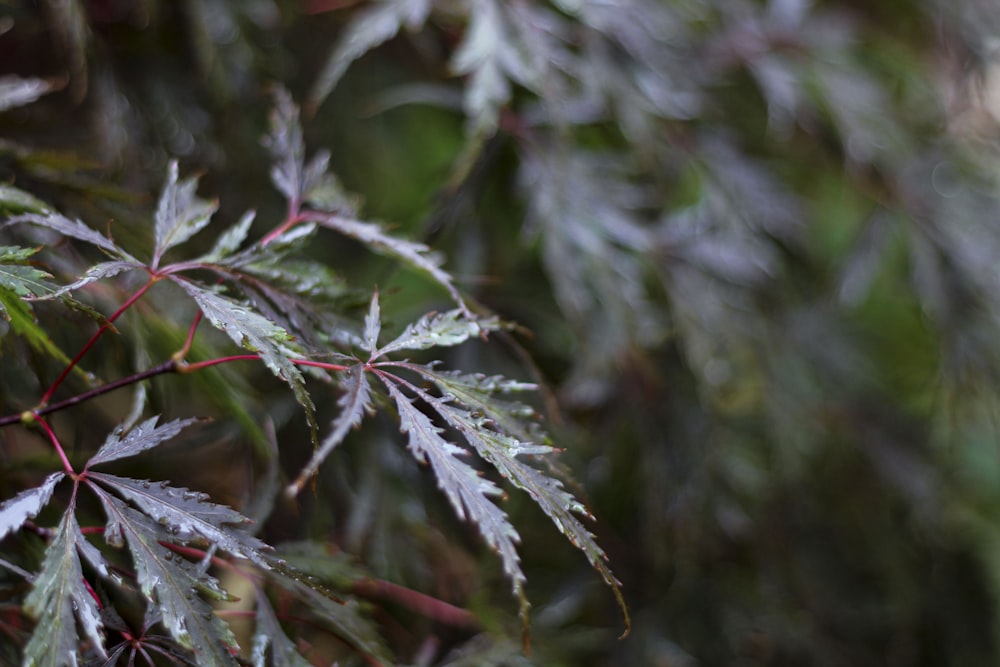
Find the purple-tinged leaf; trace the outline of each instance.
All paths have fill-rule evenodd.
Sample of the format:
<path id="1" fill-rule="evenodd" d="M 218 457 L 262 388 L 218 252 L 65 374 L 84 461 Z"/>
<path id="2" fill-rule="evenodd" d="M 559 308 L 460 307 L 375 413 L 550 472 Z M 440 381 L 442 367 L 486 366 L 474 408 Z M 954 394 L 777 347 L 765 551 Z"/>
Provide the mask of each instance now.
<path id="1" fill-rule="evenodd" d="M 402 350 L 420 350 L 435 347 L 455 346 L 483 333 L 500 329 L 502 325 L 497 317 L 469 319 L 464 311 L 457 309 L 442 313 L 430 313 L 423 316 L 416 322 L 408 325 L 398 337 L 373 353 L 373 358 L 382 357 L 391 352 Z"/>
<path id="2" fill-rule="evenodd" d="M 331 92 L 351 64 L 370 50 L 394 37 L 404 25 L 411 30 L 417 30 L 426 20 L 431 4 L 429 0 L 379 0 L 359 12 L 344 30 L 342 38 L 332 52 L 309 93 L 307 107 L 315 110 Z"/>
<path id="3" fill-rule="evenodd" d="M 234 667 L 238 664 L 230 651 L 238 651 L 238 645 L 230 629 L 214 612 L 212 608 L 200 595 L 198 591 L 207 591 L 218 594 L 221 590 L 217 582 L 203 571 L 199 565 L 189 561 L 161 543 L 173 539 L 163 526 L 153 522 L 148 517 L 97 487 L 92 486 L 97 494 L 108 517 L 105 536 L 111 546 L 119 547 L 126 544 L 131 554 L 139 586 L 151 605 L 156 605 L 162 614 L 163 625 L 177 642 L 195 654 L 199 665 L 206 667 Z"/>
<path id="4" fill-rule="evenodd" d="M 86 478 L 112 490 L 134 505 L 159 525 L 163 539 L 184 543 L 205 540 L 232 555 L 250 560 L 262 568 L 269 568 L 269 561 L 262 556 L 262 552 L 270 549 L 266 544 L 245 530 L 253 522 L 229 506 L 209 502 L 208 495 L 183 488 L 170 486 L 167 482 L 150 482 L 90 471 Z"/>
<path id="5" fill-rule="evenodd" d="M 184 428 L 198 421 L 194 418 L 173 421 L 157 426 L 158 417 L 153 417 L 130 429 L 124 436 L 117 430 L 109 435 L 104 443 L 98 451 L 87 463 L 85 469 L 89 469 L 93 466 L 124 458 L 130 457 L 157 446 L 163 442 L 176 436 Z"/>
<path id="6" fill-rule="evenodd" d="M 465 315 L 471 319 L 472 315 L 454 284 L 452 276 L 440 268 L 443 259 L 424 244 L 401 239 L 388 234 L 381 225 L 334 214 L 315 211 L 311 211 L 306 215 L 319 224 L 356 240 L 375 252 L 397 258 L 426 273 L 447 290 L 449 294 Z"/>
<path id="7" fill-rule="evenodd" d="M 81 288 L 87 284 L 115 276 L 126 271 L 145 268 L 144 264 L 127 260 L 112 260 L 95 265 L 87 270 L 84 275 L 72 283 L 62 286 L 44 298 L 51 298 L 58 297 Z"/>
<path id="8" fill-rule="evenodd" d="M 12 498 L 0 504 L 0 539 L 17 530 L 27 521 L 34 518 L 49 501 L 56 485 L 66 475 L 62 472 L 56 472 L 49 475 L 40 486 L 22 491 Z"/>
<path id="9" fill-rule="evenodd" d="M 377 288 L 373 293 L 370 305 L 369 311 L 365 318 L 364 337 L 364 349 L 374 355 L 376 351 L 381 328 L 381 323 L 380 308 Z"/>
<path id="10" fill-rule="evenodd" d="M 503 496 L 503 491 L 492 482 L 482 477 L 479 471 L 456 457 L 468 455 L 467 450 L 443 438 L 442 429 L 434 425 L 430 418 L 414 406 L 411 399 L 402 393 L 396 383 L 403 383 L 422 400 L 429 402 L 437 409 L 444 405 L 445 399 L 437 399 L 394 376 L 378 373 L 399 410 L 400 430 L 408 434 L 408 448 L 419 462 L 430 464 L 440 488 L 449 500 L 457 516 L 463 520 L 467 518 L 475 525 L 486 542 L 500 557 L 504 571 L 511 581 L 514 594 L 519 598 L 522 618 L 527 619 L 529 604 L 524 592 L 525 576 L 520 567 L 520 561 L 516 546 L 521 538 L 506 515 L 490 498 Z"/>
<path id="11" fill-rule="evenodd" d="M 235 253 L 246 240 L 256 214 L 253 210 L 246 212 L 238 221 L 218 238 L 212 250 L 205 256 L 197 261 L 208 263 L 216 262 Z"/>
<path id="12" fill-rule="evenodd" d="M 77 624 L 95 652 L 102 657 L 106 657 L 100 611 L 85 583 L 78 550 L 86 541 L 72 511 L 68 511 L 63 517 L 47 550 L 41 569 L 25 602 L 25 610 L 38 621 L 35 631 L 24 652 L 24 664 L 34 667 L 61 667 L 78 665 L 80 637 L 77 628 Z"/>
<path id="13" fill-rule="evenodd" d="M 290 495 L 296 495 L 308 479 L 314 475 L 322 463 L 329 455 L 345 438 L 351 429 L 359 425 L 367 411 L 370 415 L 373 411 L 368 375 L 363 365 L 357 364 L 346 373 L 341 385 L 345 392 L 337 402 L 341 410 L 332 425 L 332 430 L 315 451 L 309 462 L 303 469 L 288 490 Z"/>
<path id="14" fill-rule="evenodd" d="M 258 354 L 267 367 L 278 377 L 290 385 L 298 402 L 305 408 L 312 423 L 314 410 L 312 402 L 306 391 L 302 374 L 289 357 L 297 355 L 291 346 L 292 339 L 286 330 L 240 303 L 189 281 L 172 276 L 173 280 L 192 297 L 212 325 L 224 332 L 241 347 Z"/>
<path id="15" fill-rule="evenodd" d="M 286 635 L 275 613 L 266 597 L 262 591 L 258 591 L 256 599 L 256 623 L 251 654 L 252 664 L 256 667 L 310 667 L 311 663 L 302 656 L 296 649 L 295 645 Z"/>
<path id="16" fill-rule="evenodd" d="M 60 234 L 90 243 L 114 256 L 125 259 L 137 261 L 116 245 L 112 240 L 89 227 L 79 220 L 73 220 L 56 213 L 51 213 L 44 215 L 27 213 L 8 219 L 2 226 L 24 223 L 31 223 L 54 231 Z"/>
<path id="17" fill-rule="evenodd" d="M 155 247 L 152 263 L 153 268 L 157 267 L 163 254 L 170 248 L 186 241 L 206 226 L 218 207 L 217 203 L 204 200 L 197 197 L 197 179 L 191 178 L 178 182 L 178 166 L 176 161 L 172 161 L 168 168 L 168 176 L 155 213 Z"/>

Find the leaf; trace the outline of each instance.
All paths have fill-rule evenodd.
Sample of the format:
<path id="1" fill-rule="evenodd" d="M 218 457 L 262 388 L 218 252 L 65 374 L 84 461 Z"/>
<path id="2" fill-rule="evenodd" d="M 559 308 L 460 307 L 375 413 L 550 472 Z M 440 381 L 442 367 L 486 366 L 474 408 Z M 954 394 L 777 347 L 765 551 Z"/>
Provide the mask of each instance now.
<path id="1" fill-rule="evenodd" d="M 9 218 L 2 226 L 17 224 L 25 222 L 37 225 L 54 231 L 60 234 L 90 243 L 114 256 L 136 262 L 134 258 L 120 248 L 110 239 L 92 229 L 79 220 L 73 220 L 56 213 L 49 213 L 44 215 L 28 213 Z"/>
<path id="2" fill-rule="evenodd" d="M 395 257 L 426 273 L 446 289 L 469 319 L 473 317 L 455 286 L 451 275 L 440 268 L 442 259 L 426 245 L 393 237 L 385 232 L 381 225 L 332 214 L 315 211 L 309 211 L 309 217 L 321 225 L 336 231 L 360 242 L 375 252 Z"/>
<path id="3" fill-rule="evenodd" d="M 363 348 L 374 356 L 376 351 L 381 328 L 381 322 L 380 309 L 377 288 L 373 293 L 370 303 L 369 311 L 365 318 L 364 341 Z"/>
<path id="4" fill-rule="evenodd" d="M 501 325 L 497 317 L 468 319 L 465 312 L 458 308 L 441 314 L 433 313 L 424 315 L 415 323 L 409 324 L 400 336 L 373 353 L 373 358 L 378 358 L 399 350 L 420 350 L 434 347 L 455 346 L 486 331 L 494 331 L 500 329 Z"/>
<path id="5" fill-rule="evenodd" d="M 127 545 L 131 554 L 138 582 L 143 593 L 153 605 L 153 599 L 161 612 L 164 625 L 177 642 L 197 655 L 199 665 L 207 667 L 233 667 L 238 664 L 229 651 L 239 650 L 230 628 L 213 611 L 211 607 L 198 593 L 203 590 L 221 591 L 216 582 L 192 563 L 161 544 L 161 540 L 168 537 L 163 528 L 133 508 L 95 486 L 91 485 L 97 494 L 108 518 L 104 535 L 111 546 Z"/>
<path id="6" fill-rule="evenodd" d="M 199 199 L 196 194 L 197 181 L 194 177 L 178 182 L 178 165 L 175 160 L 169 164 L 167 180 L 160 198 L 155 215 L 155 248 L 151 267 L 156 268 L 165 251 L 186 241 L 206 226 L 218 207 L 217 203 Z"/>
<path id="7" fill-rule="evenodd" d="M 431 6 L 430 0 L 380 0 L 357 13 L 350 23 L 344 28 L 343 35 L 328 58 L 310 91 L 307 100 L 307 108 L 313 113 L 334 88 L 352 62 L 356 60 L 372 49 L 394 37 L 404 24 L 411 30 L 418 30 L 426 20 Z"/>
<path id="8" fill-rule="evenodd" d="M 59 360 L 65 364 L 71 361 L 66 354 L 55 345 L 44 328 L 37 324 L 30 306 L 13 293 L 4 288 L 0 288 L 0 312 L 9 322 L 14 332 L 25 339 L 32 347 Z"/>
<path id="9" fill-rule="evenodd" d="M 249 560 L 263 568 L 268 568 L 270 561 L 263 556 L 263 552 L 271 548 L 245 530 L 253 522 L 230 507 L 210 502 L 207 494 L 171 486 L 165 482 L 152 482 L 89 471 L 86 479 L 102 484 L 132 503 L 160 526 L 161 538 L 182 543 L 205 541 L 232 555 Z M 170 427 L 178 422 L 171 422 L 162 428 Z M 137 443 L 134 448 L 142 447 Z"/>
<path id="10" fill-rule="evenodd" d="M 35 518 L 40 511 L 47 505 L 57 484 L 65 476 L 63 472 L 56 472 L 47 476 L 40 486 L 22 491 L 12 498 L 0 504 L 0 539 L 17 530 L 27 521 Z"/>
<path id="11" fill-rule="evenodd" d="M 47 280 L 53 276 L 45 272 L 26 264 L 30 257 L 36 253 L 38 249 L 33 249 L 10 246 L 0 246 L 0 288 L 6 288 L 19 297 L 36 297 L 52 293 L 56 288 Z"/>
<path id="12" fill-rule="evenodd" d="M 13 75 L 0 76 L 0 111 L 28 104 L 36 100 L 43 95 L 57 89 L 58 85 L 46 80 L 37 78 L 24 78 Z"/>
<path id="13" fill-rule="evenodd" d="M 255 217 L 255 211 L 247 211 L 238 221 L 218 238 L 211 251 L 198 261 L 208 263 L 217 262 L 235 253 L 245 241 Z"/>
<path id="14" fill-rule="evenodd" d="M 132 428 L 122 437 L 121 433 L 117 430 L 109 435 L 105 442 L 93 457 L 86 463 L 85 470 L 89 470 L 93 466 L 124 458 L 130 457 L 154 447 L 169 439 L 173 438 L 184 428 L 199 420 L 192 418 L 181 420 L 176 420 L 157 426 L 158 417 L 153 417 Z"/>
<path id="15" fill-rule="evenodd" d="M 0 183 L 0 212 L 8 214 L 27 213 L 38 213 L 43 214 L 49 212 L 49 206 L 44 202 L 29 193 L 7 184 Z"/>
<path id="16" fill-rule="evenodd" d="M 270 603 L 262 592 L 258 591 L 256 598 L 256 623 L 252 646 L 251 659 L 254 667 L 309 667 L 310 663 L 297 651 L 295 645 L 287 636 L 281 626 Z"/>
<path id="17" fill-rule="evenodd" d="M 373 411 L 370 392 L 370 385 L 365 367 L 361 363 L 351 367 L 341 382 L 341 386 L 345 391 L 338 401 L 340 412 L 333 423 L 331 432 L 314 452 L 309 462 L 301 471 L 295 481 L 289 488 L 289 495 L 295 496 L 304 485 L 306 481 L 314 475 L 322 463 L 329 455 L 344 439 L 351 429 L 359 425 L 366 412 L 370 415 Z"/>
<path id="18" fill-rule="evenodd" d="M 83 276 L 72 283 L 63 286 L 51 293 L 45 298 L 55 298 L 76 290 L 90 283 L 115 276 L 126 271 L 147 268 L 142 263 L 125 260 L 114 260 L 100 263 L 88 269 Z"/>
<path id="19" fill-rule="evenodd" d="M 596 541 L 593 534 L 581 523 L 576 514 L 593 519 L 586 507 L 565 490 L 559 480 L 547 476 L 538 470 L 515 458 L 522 450 L 522 445 L 516 438 L 490 430 L 488 421 L 484 417 L 475 415 L 467 410 L 450 405 L 441 399 L 428 398 L 439 414 L 473 446 L 481 457 L 493 465 L 502 476 L 519 488 L 527 492 L 535 502 L 549 517 L 574 546 L 583 552 L 594 569 L 599 572 L 612 591 L 624 615 L 626 625 L 625 634 L 629 633 L 630 625 L 628 613 L 620 588 L 621 584 L 609 568 L 606 555 Z"/>
<path id="20" fill-rule="evenodd" d="M 306 391 L 302 374 L 289 358 L 296 353 L 289 345 L 293 340 L 284 329 L 238 302 L 186 280 L 171 275 L 173 280 L 193 298 L 208 320 L 218 329 L 224 332 L 238 345 L 259 355 L 263 362 L 277 377 L 290 385 L 297 400 L 306 410 L 312 424 L 314 409 L 311 399 Z"/>
<path id="21" fill-rule="evenodd" d="M 410 369 L 436 384 L 441 391 L 474 412 L 480 412 L 490 419 L 492 427 L 518 439 L 520 448 L 515 454 L 543 455 L 556 451 L 550 446 L 539 443 L 547 438 L 534 420 L 537 414 L 533 408 L 521 403 L 499 399 L 495 395 L 536 390 L 538 385 L 511 380 L 498 376 L 437 371 L 433 367 L 400 362 L 399 366 Z"/>
<path id="22" fill-rule="evenodd" d="M 469 519 L 476 527 L 488 545 L 500 556 L 504 571 L 512 583 L 514 593 L 520 601 L 522 618 L 526 620 L 529 607 L 524 591 L 525 577 L 520 567 L 520 561 L 516 546 L 521 539 L 507 516 L 489 497 L 504 496 L 502 490 L 490 481 L 482 477 L 479 471 L 455 457 L 468 454 L 466 450 L 444 439 L 441 435 L 442 429 L 434 425 L 430 419 L 413 405 L 412 400 L 401 392 L 396 383 L 403 383 L 421 399 L 437 407 L 444 402 L 431 396 L 397 377 L 378 373 L 399 411 L 401 431 L 408 434 L 408 448 L 419 462 L 430 464 L 440 488 L 449 500 L 459 519 Z"/>
<path id="23" fill-rule="evenodd" d="M 78 664 L 78 638 L 77 622 L 95 652 L 102 657 L 106 656 L 99 608 L 85 582 L 77 548 L 86 542 L 72 511 L 67 511 L 64 515 L 46 552 L 42 567 L 24 604 L 26 612 L 38 620 L 37 626 L 24 652 L 24 664 L 33 667 L 58 667 Z"/>

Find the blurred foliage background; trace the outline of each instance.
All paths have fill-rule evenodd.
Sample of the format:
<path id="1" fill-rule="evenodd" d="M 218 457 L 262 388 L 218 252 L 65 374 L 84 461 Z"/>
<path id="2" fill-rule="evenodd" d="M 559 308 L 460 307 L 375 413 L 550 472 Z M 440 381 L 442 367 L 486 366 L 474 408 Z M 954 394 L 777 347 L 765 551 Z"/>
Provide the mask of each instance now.
<path id="1" fill-rule="evenodd" d="M 597 520 L 595 528 L 629 601 L 634 631 L 622 642 L 620 612 L 599 578 L 530 503 L 512 493 L 508 505 L 521 532 L 534 614 L 532 657 L 521 656 L 514 608 L 495 559 L 453 517 L 427 476 L 406 460 L 392 423 L 364 427 L 327 463 L 305 508 L 279 507 L 264 536 L 272 541 L 326 539 L 331 553 L 376 576 L 475 610 L 488 632 L 442 627 L 389 604 L 380 620 L 403 663 L 462 665 L 1000 665 L 1000 207 L 997 200 L 1000 135 L 1000 5 L 987 1 L 721 0 L 0 0 L 0 74 L 49 77 L 60 91 L 0 116 L 0 177 L 122 237 L 147 215 L 169 158 L 204 174 L 201 192 L 221 198 L 221 217 L 231 221 L 250 207 L 269 225 L 283 216 L 281 199 L 269 187 L 264 135 L 273 82 L 289 88 L 307 112 L 307 144 L 331 149 L 333 169 L 361 200 L 363 213 L 440 249 L 472 298 L 525 328 L 499 344 L 459 350 L 479 367 L 544 382 L 548 425 Z M 244 502 L 253 494 L 253 472 L 229 464 L 252 415 L 267 411 L 279 427 L 279 442 L 305 441 L 292 399 L 267 381 L 197 411 L 237 416 L 217 421 L 217 468 L 202 469 L 202 487 Z M 336 259 L 350 285 L 380 285 L 385 310 L 404 320 L 448 300 L 433 286 L 338 241 L 314 251 Z M 24 382 L 5 373 L 0 401 L 17 409 Z M 191 407 L 166 390 L 152 393 L 165 412 Z M 112 350 L 91 371 L 130 363 L 128 351 Z M 289 472 L 304 462 L 307 445 L 281 451 Z M 94 416 L 115 424 L 120 405 Z"/>

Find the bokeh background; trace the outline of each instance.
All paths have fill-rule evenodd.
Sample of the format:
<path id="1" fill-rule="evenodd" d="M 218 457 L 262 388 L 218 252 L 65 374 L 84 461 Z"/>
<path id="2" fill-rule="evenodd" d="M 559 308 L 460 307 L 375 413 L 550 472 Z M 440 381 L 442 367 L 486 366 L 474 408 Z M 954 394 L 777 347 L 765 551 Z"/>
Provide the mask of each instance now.
<path id="1" fill-rule="evenodd" d="M 461 349 L 448 363 L 538 381 L 547 430 L 565 451 L 560 460 L 598 520 L 592 525 L 622 583 L 634 626 L 628 639 L 612 593 L 530 501 L 513 491 L 506 505 L 520 531 L 534 612 L 531 657 L 522 654 L 516 610 L 496 560 L 451 513 L 426 473 L 408 461 L 394 424 L 376 422 L 357 433 L 329 460 L 303 508 L 279 507 L 264 536 L 272 541 L 325 540 L 342 577 L 361 571 L 475 610 L 486 632 L 440 627 L 388 603 L 379 618 L 402 664 L 483 665 L 817 666 L 1000 665 L 1000 151 L 1000 4 L 985 0 L 550 0 L 0 0 L 0 73 L 49 78 L 60 88 L 34 104 L 0 114 L 0 177 L 95 225 L 139 242 L 169 158 L 202 175 L 201 193 L 219 198 L 224 221 L 254 207 L 261 230 L 281 219 L 283 203 L 268 183 L 269 159 L 262 142 L 274 84 L 285 86 L 304 107 L 307 144 L 331 150 L 333 168 L 364 213 L 443 251 L 466 294 L 522 327 L 505 338 Z M 289 473 L 309 455 L 293 401 L 277 385 L 235 386 L 231 405 L 189 405 L 165 386 L 150 399 L 164 412 L 216 414 L 216 466 L 201 470 L 202 486 L 246 500 L 253 488 L 254 467 L 229 464 L 251 414 L 271 414 Z M 449 302 L 436 287 L 345 241 L 316 247 L 359 292 L 357 307 L 378 282 L 386 311 L 403 321 Z M 0 402 L 20 408 L 24 382 L 5 374 Z M 118 348 L 93 365 L 99 373 L 133 358 Z M 119 421 L 121 406 L 108 402 L 94 418 Z M 181 451 L 172 466 L 188 476 Z"/>

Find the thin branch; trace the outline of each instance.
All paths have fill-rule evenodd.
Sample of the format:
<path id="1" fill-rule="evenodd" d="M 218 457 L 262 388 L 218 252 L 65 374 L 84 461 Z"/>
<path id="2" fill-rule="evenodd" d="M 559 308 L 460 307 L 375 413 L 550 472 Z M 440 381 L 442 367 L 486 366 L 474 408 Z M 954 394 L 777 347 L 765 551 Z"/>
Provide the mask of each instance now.
<path id="1" fill-rule="evenodd" d="M 35 423 L 40 424 L 47 434 L 64 466 L 65 471 L 71 475 L 75 474 L 66 454 L 51 426 L 43 419 L 36 415 Z"/>

